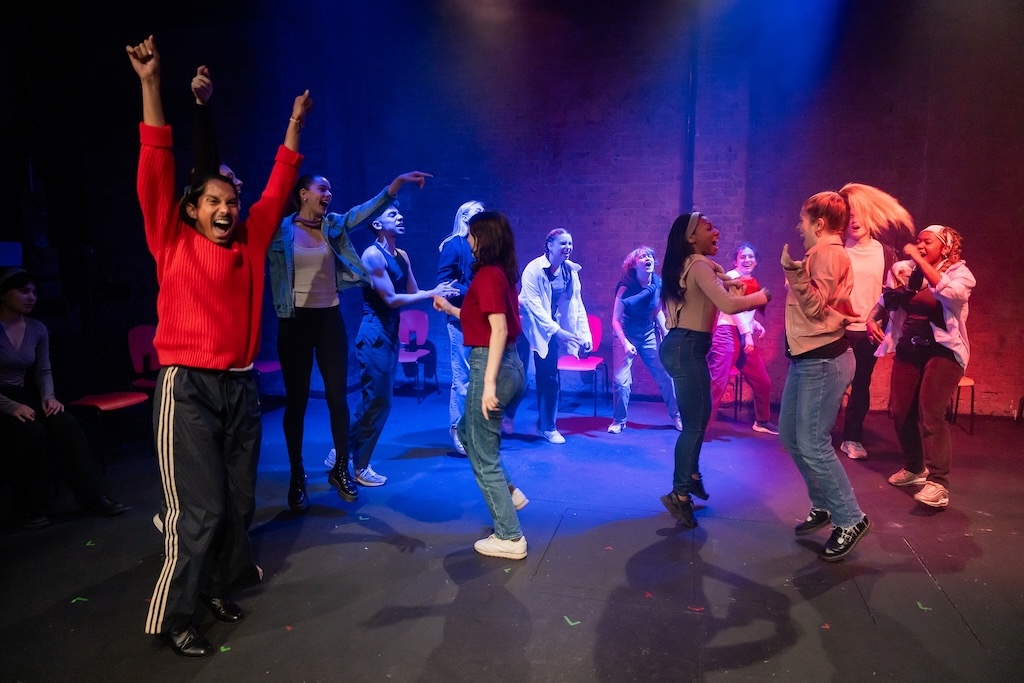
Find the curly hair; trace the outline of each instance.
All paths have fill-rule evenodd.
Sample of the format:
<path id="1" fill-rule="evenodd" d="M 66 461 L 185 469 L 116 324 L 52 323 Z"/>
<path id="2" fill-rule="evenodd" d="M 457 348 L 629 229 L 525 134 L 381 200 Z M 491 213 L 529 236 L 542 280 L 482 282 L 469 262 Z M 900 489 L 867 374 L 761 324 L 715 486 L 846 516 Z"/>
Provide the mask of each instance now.
<path id="1" fill-rule="evenodd" d="M 943 246 L 943 263 L 939 270 L 943 270 L 962 259 L 962 247 L 963 239 L 960 233 L 951 227 L 939 225 L 931 225 L 921 231 L 930 231 L 936 233 Z"/>
<path id="2" fill-rule="evenodd" d="M 636 266 L 642 258 L 648 255 L 655 259 L 655 266 L 657 262 L 654 250 L 645 245 L 637 248 L 632 251 L 627 255 L 622 263 L 622 277 L 627 277 Z"/>
<path id="3" fill-rule="evenodd" d="M 845 196 L 849 204 L 851 212 L 858 224 L 867 228 L 873 238 L 901 253 L 904 246 L 914 241 L 915 231 L 912 217 L 896 198 L 876 187 L 858 183 L 848 183 L 840 189 L 840 194 Z"/>

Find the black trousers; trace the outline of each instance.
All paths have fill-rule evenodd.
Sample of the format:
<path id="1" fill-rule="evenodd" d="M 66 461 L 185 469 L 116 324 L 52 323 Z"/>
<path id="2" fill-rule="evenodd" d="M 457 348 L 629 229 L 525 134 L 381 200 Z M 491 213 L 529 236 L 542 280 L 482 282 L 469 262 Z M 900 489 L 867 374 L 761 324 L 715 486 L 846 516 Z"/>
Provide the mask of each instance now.
<path id="1" fill-rule="evenodd" d="M 47 480 L 50 475 L 51 461 L 57 472 L 68 484 L 79 503 L 88 503 L 103 494 L 101 469 L 75 416 L 65 411 L 51 416 L 45 415 L 36 391 L 15 385 L 0 385 L 0 393 L 12 400 L 32 407 L 36 413 L 36 420 L 23 422 L 10 415 L 0 413 L 0 440 L 2 444 L 0 460 L 13 486 L 12 501 L 15 512 L 41 514 L 45 512 L 47 497 Z"/>
<path id="2" fill-rule="evenodd" d="M 350 415 L 346 397 L 348 377 L 348 344 L 347 335 L 338 306 L 327 308 L 295 308 L 295 318 L 279 318 L 278 351 L 286 393 L 286 400 L 283 418 L 283 428 L 292 476 L 304 475 L 302 456 L 305 417 L 310 391 L 310 383 L 314 357 L 323 379 L 333 442 L 338 458 L 348 458 Z"/>
<path id="3" fill-rule="evenodd" d="M 257 572 L 248 531 L 255 512 L 255 482 L 262 435 L 261 412 L 256 382 L 251 372 L 216 371 L 170 366 L 160 369 L 154 401 L 154 429 L 157 456 L 167 508 L 164 527 L 164 563 L 153 592 L 145 632 L 155 634 L 179 630 L 190 624 L 201 592 L 220 598 L 233 588 L 254 580 Z"/>

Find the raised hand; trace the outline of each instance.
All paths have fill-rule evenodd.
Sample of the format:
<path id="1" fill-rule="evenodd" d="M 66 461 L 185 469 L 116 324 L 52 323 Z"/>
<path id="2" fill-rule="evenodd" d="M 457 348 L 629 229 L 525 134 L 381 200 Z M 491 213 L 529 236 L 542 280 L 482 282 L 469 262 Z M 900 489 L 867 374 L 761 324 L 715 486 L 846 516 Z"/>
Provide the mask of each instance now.
<path id="1" fill-rule="evenodd" d="M 449 298 L 459 294 L 459 290 L 454 286 L 453 281 L 444 281 L 446 282 L 439 283 L 431 292 L 433 296 L 439 296 Z"/>
<path id="2" fill-rule="evenodd" d="M 293 109 L 291 117 L 304 126 L 306 117 L 313 105 L 313 101 L 307 88 L 304 93 L 296 97 L 293 104 Z"/>
<path id="3" fill-rule="evenodd" d="M 198 67 L 196 74 L 193 78 L 191 84 L 191 89 L 196 99 L 197 104 L 205 105 L 213 95 L 213 85 L 208 67 L 204 65 Z"/>
<path id="4" fill-rule="evenodd" d="M 793 270 L 802 268 L 803 264 L 802 260 L 798 261 L 795 261 L 790 257 L 788 249 L 788 244 L 784 244 L 780 261 L 784 269 Z"/>
<path id="5" fill-rule="evenodd" d="M 141 43 L 135 46 L 127 45 L 126 52 L 135 71 L 142 80 L 153 79 L 160 75 L 160 61 L 154 38 L 151 35 Z"/>
<path id="6" fill-rule="evenodd" d="M 433 174 L 417 171 L 400 174 L 390 185 L 388 189 L 389 193 L 393 196 L 397 196 L 400 189 L 405 183 L 414 183 L 421 189 L 425 186 L 426 178 L 433 178 Z"/>

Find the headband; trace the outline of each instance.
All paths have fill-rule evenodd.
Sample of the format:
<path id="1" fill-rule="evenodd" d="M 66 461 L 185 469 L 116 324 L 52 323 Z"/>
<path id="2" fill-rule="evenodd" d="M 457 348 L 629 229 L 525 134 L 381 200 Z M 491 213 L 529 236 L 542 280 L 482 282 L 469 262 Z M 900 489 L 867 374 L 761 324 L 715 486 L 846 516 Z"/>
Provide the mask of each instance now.
<path id="1" fill-rule="evenodd" d="M 947 231 L 946 226 L 938 225 L 930 225 L 922 230 L 921 232 L 930 232 L 936 234 L 943 245 L 947 247 L 952 247 L 952 238 Z"/>
<path id="2" fill-rule="evenodd" d="M 695 231 L 701 215 L 699 212 L 692 212 L 690 215 L 684 237 L 686 240 L 693 235 Z"/>

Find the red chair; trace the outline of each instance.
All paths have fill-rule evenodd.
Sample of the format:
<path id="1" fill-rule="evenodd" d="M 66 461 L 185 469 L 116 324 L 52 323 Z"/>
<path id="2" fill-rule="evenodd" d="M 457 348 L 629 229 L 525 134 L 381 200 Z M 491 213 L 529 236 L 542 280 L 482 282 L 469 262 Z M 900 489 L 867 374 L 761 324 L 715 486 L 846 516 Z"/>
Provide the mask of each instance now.
<path id="1" fill-rule="evenodd" d="M 603 357 L 594 355 L 599 349 L 602 339 L 602 324 L 600 318 L 592 314 L 587 315 L 592 337 L 592 353 L 584 358 L 577 358 L 571 355 L 564 355 L 559 358 L 557 366 L 559 372 L 564 371 L 576 371 L 582 373 L 593 373 L 594 416 L 597 416 L 597 369 L 603 367 L 605 395 L 607 400 L 609 388 L 609 374 L 608 367 Z"/>
<path id="2" fill-rule="evenodd" d="M 106 472 L 105 458 L 103 454 L 103 431 L 104 415 L 149 401 L 150 394 L 132 391 L 124 392 L 111 392 L 100 394 L 86 395 L 76 400 L 69 402 L 68 406 L 91 414 L 95 420 L 100 434 L 100 444 L 96 451 L 99 457 L 103 472 Z"/>
<path id="3" fill-rule="evenodd" d="M 137 325 L 128 331 L 128 345 L 132 364 L 136 377 L 132 380 L 131 385 L 136 390 L 145 392 L 151 396 L 155 390 L 156 382 L 156 373 L 159 369 L 159 363 L 153 342 L 157 328 L 152 325 Z"/>
<path id="4" fill-rule="evenodd" d="M 398 354 L 398 362 L 403 365 L 415 364 L 415 384 L 418 402 L 422 402 L 426 379 L 426 361 L 434 352 L 433 348 L 423 346 L 427 342 L 429 331 L 429 316 L 424 310 L 403 308 L 400 313 L 399 340 L 401 345 Z M 433 377 L 436 391 L 440 392 L 435 370 Z M 420 371 L 421 367 L 423 371 L 422 381 Z"/>

